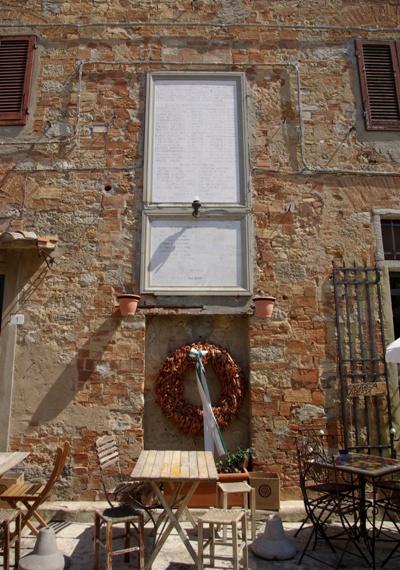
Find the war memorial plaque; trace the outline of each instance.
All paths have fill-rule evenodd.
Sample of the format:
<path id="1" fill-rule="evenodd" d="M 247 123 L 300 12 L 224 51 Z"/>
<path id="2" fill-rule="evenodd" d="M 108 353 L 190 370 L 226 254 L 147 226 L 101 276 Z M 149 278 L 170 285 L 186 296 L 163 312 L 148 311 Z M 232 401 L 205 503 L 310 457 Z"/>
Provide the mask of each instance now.
<path id="1" fill-rule="evenodd" d="M 144 241 L 142 252 L 142 291 L 213 294 L 222 293 L 242 294 L 249 291 L 249 266 L 246 152 L 243 103 L 244 99 L 244 79 L 241 73 L 158 73 L 149 74 L 147 88 L 145 180 Z M 192 217 L 191 203 L 199 199 L 201 206 L 198 217 Z"/>
<path id="2" fill-rule="evenodd" d="M 244 288 L 244 279 L 242 245 L 243 221 L 237 220 L 198 220 L 195 224 L 190 220 L 163 220 L 151 221 L 151 232 L 148 273 L 150 277 L 149 288 L 188 288 L 192 289 L 227 288 Z"/>

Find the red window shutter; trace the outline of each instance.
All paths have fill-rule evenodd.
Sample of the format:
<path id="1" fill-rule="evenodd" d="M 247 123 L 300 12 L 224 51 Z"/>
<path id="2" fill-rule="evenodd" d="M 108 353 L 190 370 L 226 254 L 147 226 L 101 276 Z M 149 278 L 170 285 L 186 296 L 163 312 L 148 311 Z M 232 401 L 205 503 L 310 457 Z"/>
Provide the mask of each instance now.
<path id="1" fill-rule="evenodd" d="M 362 97 L 363 101 L 366 130 L 400 130 L 400 84 L 398 52 L 395 41 L 372 41 L 356 40 L 356 47 Z"/>
<path id="2" fill-rule="evenodd" d="M 0 38 L 0 125 L 25 125 L 28 111 L 29 95 L 32 70 L 34 49 L 36 46 L 36 38 L 33 36 L 5 36 Z"/>

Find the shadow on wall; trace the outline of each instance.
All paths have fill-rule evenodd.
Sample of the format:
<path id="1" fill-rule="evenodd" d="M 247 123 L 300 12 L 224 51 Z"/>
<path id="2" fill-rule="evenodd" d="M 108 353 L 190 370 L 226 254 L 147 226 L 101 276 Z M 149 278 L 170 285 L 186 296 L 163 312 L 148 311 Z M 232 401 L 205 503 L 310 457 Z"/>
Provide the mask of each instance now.
<path id="1" fill-rule="evenodd" d="M 70 362 L 52 385 L 33 414 L 30 422 L 30 426 L 37 426 L 43 423 L 47 423 L 57 417 L 70 403 L 74 399 L 76 394 L 82 390 L 88 382 L 94 382 L 99 385 L 101 375 L 96 369 L 96 363 L 100 366 L 102 362 L 102 357 L 105 351 L 109 346 L 120 323 L 119 316 L 107 318 L 98 329 L 94 332 L 83 346 L 79 349 L 76 357 Z M 88 398 L 91 396 L 88 389 Z"/>

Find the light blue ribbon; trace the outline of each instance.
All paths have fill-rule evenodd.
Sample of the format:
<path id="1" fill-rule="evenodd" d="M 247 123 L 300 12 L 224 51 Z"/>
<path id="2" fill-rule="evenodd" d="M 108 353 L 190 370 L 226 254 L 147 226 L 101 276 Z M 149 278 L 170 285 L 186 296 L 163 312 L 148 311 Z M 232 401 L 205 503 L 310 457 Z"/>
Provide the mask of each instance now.
<path id="1" fill-rule="evenodd" d="M 211 429 L 209 430 L 213 438 L 214 444 L 216 448 L 220 447 L 224 451 L 219 451 L 220 454 L 226 454 L 227 450 L 219 427 L 212 410 L 210 395 L 206 379 L 205 370 L 204 366 L 202 362 L 202 358 L 207 355 L 208 351 L 191 348 L 189 356 L 195 359 L 195 366 L 196 374 L 199 390 L 202 389 L 204 393 L 207 402 L 208 414 L 206 411 L 202 397 L 203 407 L 203 416 L 205 439 L 205 447 L 207 447 L 206 428 L 205 422 L 207 421 L 206 417 L 209 417 L 213 425 L 208 427 Z M 215 437 L 216 435 L 219 441 L 216 441 Z"/>

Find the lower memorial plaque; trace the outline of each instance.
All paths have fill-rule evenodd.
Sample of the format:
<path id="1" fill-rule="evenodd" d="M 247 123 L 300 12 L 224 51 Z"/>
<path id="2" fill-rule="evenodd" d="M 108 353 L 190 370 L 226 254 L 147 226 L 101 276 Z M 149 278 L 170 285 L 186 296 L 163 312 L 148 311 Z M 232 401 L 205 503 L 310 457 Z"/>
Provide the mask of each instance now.
<path id="1" fill-rule="evenodd" d="M 155 218 L 146 217 L 145 223 L 147 249 L 142 267 L 142 291 L 189 292 L 194 290 L 207 294 L 211 292 L 231 292 L 237 294 L 248 292 L 248 256 L 245 245 L 246 218 L 217 220 L 206 219 L 200 220 Z"/>

